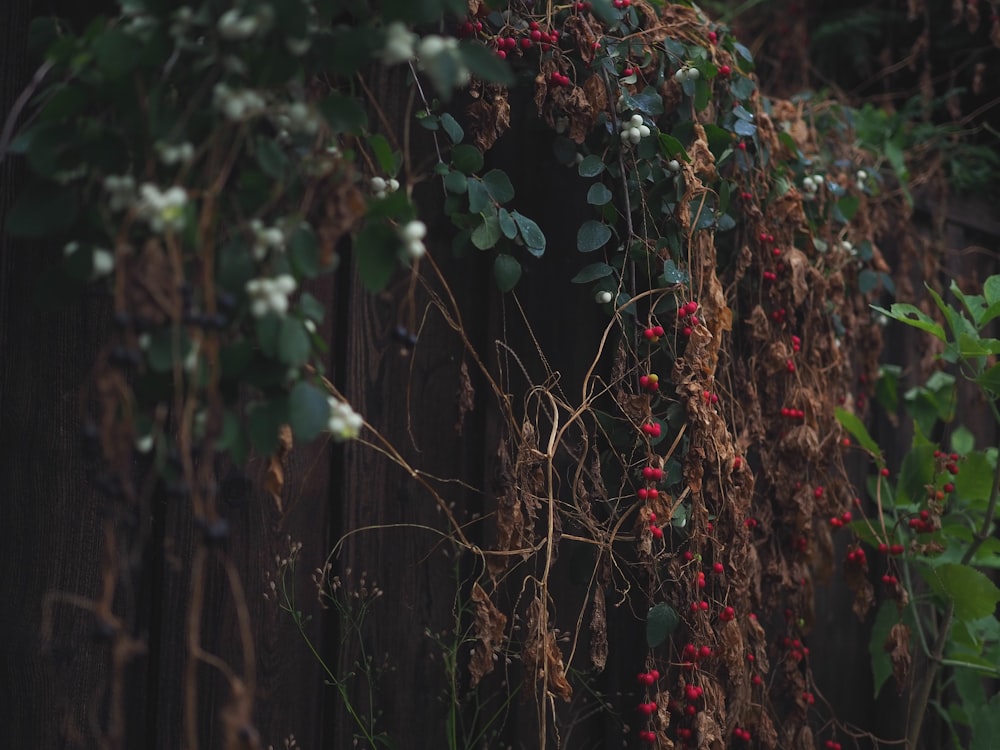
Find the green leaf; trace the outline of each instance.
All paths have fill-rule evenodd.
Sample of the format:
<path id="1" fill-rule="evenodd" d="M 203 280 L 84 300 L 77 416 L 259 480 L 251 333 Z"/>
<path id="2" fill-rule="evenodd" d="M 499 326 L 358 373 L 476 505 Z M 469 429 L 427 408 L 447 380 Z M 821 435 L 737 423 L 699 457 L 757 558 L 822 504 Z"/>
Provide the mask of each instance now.
<path id="1" fill-rule="evenodd" d="M 689 277 L 687 272 L 677 267 L 672 259 L 667 259 L 664 263 L 662 277 L 665 285 L 669 286 L 687 283 Z"/>
<path id="2" fill-rule="evenodd" d="M 474 146 L 467 144 L 458 144 L 452 151 L 452 164 L 454 168 L 459 170 L 467 175 L 471 175 L 477 172 L 483 167 L 484 159 L 482 152 Z"/>
<path id="3" fill-rule="evenodd" d="M 363 284 L 371 292 L 381 291 L 387 284 L 396 267 L 400 244 L 399 236 L 386 225 L 380 223 L 368 225 L 360 232 L 355 243 L 356 265 Z"/>
<path id="4" fill-rule="evenodd" d="M 590 205 L 601 206 L 605 205 L 611 201 L 612 197 L 612 192 L 602 183 L 595 183 L 590 188 L 587 195 L 587 201 Z"/>
<path id="5" fill-rule="evenodd" d="M 381 170 L 387 175 L 395 175 L 397 168 L 396 159 L 388 141 L 382 134 L 374 134 L 369 139 L 369 145 L 373 152 Z"/>
<path id="6" fill-rule="evenodd" d="M 299 298 L 298 306 L 301 313 L 306 318 L 318 324 L 322 322 L 325 316 L 325 309 L 321 302 L 311 294 L 307 292 L 302 292 Z"/>
<path id="7" fill-rule="evenodd" d="M 483 182 L 480 178 L 473 178 L 468 180 L 469 211 L 473 214 L 479 214 L 485 211 L 493 202 L 487 189 Z"/>
<path id="8" fill-rule="evenodd" d="M 992 366 L 976 378 L 976 383 L 981 387 L 995 396 L 1000 395 L 1000 364 Z"/>
<path id="9" fill-rule="evenodd" d="M 850 222 L 856 214 L 860 204 L 860 200 L 857 196 L 851 195 L 846 195 L 839 199 L 837 204 L 846 222 Z"/>
<path id="10" fill-rule="evenodd" d="M 490 194 L 497 203 L 505 203 L 513 199 L 515 194 L 514 190 L 509 178 L 506 173 L 498 169 L 492 169 L 483 176 L 483 182 Z"/>
<path id="11" fill-rule="evenodd" d="M 455 194 L 461 194 L 466 192 L 468 187 L 468 180 L 465 174 L 457 170 L 451 170 L 444 176 L 444 185 L 449 192 Z"/>
<path id="12" fill-rule="evenodd" d="M 1000 736 L 1000 694 L 995 694 L 988 704 L 974 704 L 965 706 L 968 716 L 972 735 L 968 750 L 994 750 L 998 736 Z"/>
<path id="13" fill-rule="evenodd" d="M 256 140 L 256 159 L 262 170 L 268 176 L 278 180 L 282 179 L 287 168 L 288 160 L 285 154 L 275 141 L 265 136 L 258 136 Z"/>
<path id="14" fill-rule="evenodd" d="M 500 253 L 496 258 L 494 264 L 494 274 L 497 285 L 501 292 L 507 292 L 513 289 L 517 284 L 522 272 L 521 265 L 516 259 L 509 255 Z"/>
<path id="15" fill-rule="evenodd" d="M 518 228 L 510 212 L 505 208 L 500 208 L 498 212 L 498 217 L 501 230 L 504 236 L 512 240 L 517 236 Z"/>
<path id="16" fill-rule="evenodd" d="M 706 108 L 711 98 L 711 90 L 710 83 L 703 74 L 695 83 L 694 104 L 696 111 L 700 112 Z"/>
<path id="17" fill-rule="evenodd" d="M 944 329 L 924 313 L 913 305 L 904 303 L 895 303 L 887 310 L 873 304 L 871 308 L 889 317 L 932 334 L 941 341 L 946 341 Z"/>
<path id="18" fill-rule="evenodd" d="M 498 217 L 494 215 L 485 215 L 481 224 L 480 224 L 472 231 L 471 238 L 472 243 L 479 249 L 483 250 L 491 248 L 498 242 L 502 234 Z"/>
<path id="19" fill-rule="evenodd" d="M 570 281 L 577 284 L 587 283 L 611 276 L 615 270 L 613 267 L 603 262 L 598 262 L 589 265 L 580 270 Z"/>
<path id="20" fill-rule="evenodd" d="M 92 47 L 98 68 L 110 79 L 122 78 L 137 66 L 142 48 L 139 41 L 122 31 L 113 28 L 107 30 L 94 40 Z"/>
<path id="21" fill-rule="evenodd" d="M 540 257 L 544 254 L 546 246 L 546 237 L 537 224 L 531 219 L 514 210 L 511 214 L 525 244 L 529 252 L 536 257 Z"/>
<path id="22" fill-rule="evenodd" d="M 272 357 L 276 356 L 281 326 L 281 318 L 272 312 L 270 312 L 265 315 L 256 319 L 255 324 L 255 331 L 258 344 L 262 352 L 268 357 Z"/>
<path id="23" fill-rule="evenodd" d="M 878 273 L 870 269 L 865 268 L 860 271 L 858 275 L 858 291 L 863 294 L 867 294 L 877 288 L 879 283 L 879 277 Z"/>
<path id="24" fill-rule="evenodd" d="M 450 113 L 445 113 L 441 115 L 441 125 L 454 144 L 460 144 L 464 137 L 464 131 L 461 126 Z"/>
<path id="25" fill-rule="evenodd" d="M 606 225 L 600 222 L 593 220 L 588 220 L 580 227 L 577 237 L 577 247 L 580 252 L 591 252 L 601 248 L 611 239 L 612 233 L 611 229 Z"/>
<path id="26" fill-rule="evenodd" d="M 288 255 L 290 263 L 298 276 L 306 278 L 315 278 L 320 272 L 320 261 L 319 246 L 317 238 L 311 227 L 303 222 L 293 233 L 288 248 Z"/>
<path id="27" fill-rule="evenodd" d="M 255 450 L 262 456 L 270 455 L 277 447 L 280 428 L 289 421 L 289 405 L 287 397 L 281 396 L 257 404 L 250 410 L 247 421 L 251 442 Z"/>
<path id="28" fill-rule="evenodd" d="M 884 600 L 879 608 L 872 628 L 869 649 L 872 666 L 874 689 L 874 697 L 878 696 L 882 687 L 892 672 L 892 665 L 890 657 L 884 647 L 891 628 L 900 620 L 893 600 Z"/>
<path id="29" fill-rule="evenodd" d="M 36 182 L 30 184 L 22 191 L 8 211 L 6 218 L 6 232 L 12 236 L 26 238 L 38 238 L 58 234 L 70 228 L 77 219 L 78 205 L 76 193 L 71 188 Z"/>
<path id="30" fill-rule="evenodd" d="M 974 450 L 975 444 L 975 435 L 966 427 L 962 424 L 952 432 L 950 439 L 951 450 L 962 455 L 969 454 Z"/>
<path id="31" fill-rule="evenodd" d="M 857 416 L 841 407 L 837 407 L 835 411 L 836 418 L 843 428 L 847 430 L 861 446 L 870 452 L 877 460 L 881 460 L 881 452 L 878 445 L 870 435 L 864 424 Z"/>
<path id="32" fill-rule="evenodd" d="M 510 67 L 505 61 L 499 59 L 495 52 L 478 42 L 462 42 L 458 48 L 463 61 L 470 71 L 478 78 L 510 87 L 514 82 L 514 77 Z"/>
<path id="33" fill-rule="evenodd" d="M 672 633 L 678 628 L 680 621 L 678 614 L 672 607 L 662 602 L 653 606 L 647 613 L 646 634 L 647 644 L 650 648 L 654 648 L 662 644 L 667 638 Z"/>
<path id="34" fill-rule="evenodd" d="M 355 98 L 334 92 L 319 102 L 318 109 L 326 120 L 334 134 L 345 132 L 358 134 L 367 127 L 368 121 L 367 114 Z"/>
<path id="35" fill-rule="evenodd" d="M 602 159 L 598 155 L 592 154 L 585 157 L 578 166 L 578 172 L 581 177 L 595 177 L 601 174 L 606 168 Z"/>
<path id="36" fill-rule="evenodd" d="M 975 451 L 967 454 L 965 459 L 960 465 L 960 472 L 953 478 L 957 494 L 965 501 L 984 505 L 989 498 L 992 490 L 994 466 L 987 454 L 982 451 Z"/>
<path id="37" fill-rule="evenodd" d="M 330 409 L 326 393 L 307 381 L 299 381 L 292 389 L 289 396 L 289 423 L 297 440 L 309 441 L 328 427 Z"/>
<path id="38" fill-rule="evenodd" d="M 916 439 L 913 445 L 904 458 L 901 465 L 897 483 L 897 492 L 896 503 L 903 505 L 914 503 L 919 503 L 927 494 L 927 486 L 933 484 L 934 476 L 934 446 L 925 442 L 918 443 Z"/>
<path id="39" fill-rule="evenodd" d="M 1000 598 L 1000 589 L 984 574 L 971 567 L 955 563 L 950 563 L 931 568 L 922 565 L 918 569 L 930 587 L 938 594 L 954 602 L 956 617 L 961 620 L 974 620 L 992 615 Z"/>
<path id="40" fill-rule="evenodd" d="M 294 316 L 287 316 L 282 319 L 278 340 L 277 353 L 279 359 L 285 364 L 291 367 L 300 367 L 308 361 L 311 351 L 311 343 L 309 335 L 302 321 Z"/>

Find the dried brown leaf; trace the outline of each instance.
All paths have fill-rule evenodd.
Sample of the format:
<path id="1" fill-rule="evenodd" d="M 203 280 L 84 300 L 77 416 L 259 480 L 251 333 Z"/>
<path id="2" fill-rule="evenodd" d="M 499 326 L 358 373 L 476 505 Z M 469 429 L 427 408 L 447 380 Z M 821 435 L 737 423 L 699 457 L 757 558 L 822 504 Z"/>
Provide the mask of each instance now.
<path id="1" fill-rule="evenodd" d="M 474 605 L 474 627 L 476 642 L 469 665 L 472 687 L 477 687 L 482 678 L 493 671 L 496 657 L 504 642 L 507 617 L 494 605 L 489 596 L 477 582 L 472 587 L 471 598 Z"/>
<path id="2" fill-rule="evenodd" d="M 897 623 L 892 626 L 884 646 L 885 651 L 889 654 L 892 663 L 893 673 L 898 689 L 902 694 L 911 667 L 912 657 L 910 646 L 910 627 L 904 623 Z"/>
<path id="3" fill-rule="evenodd" d="M 459 374 L 459 382 L 457 398 L 458 414 L 455 429 L 459 436 L 463 434 L 465 416 L 475 408 L 475 392 L 469 374 L 467 364 L 464 359 L 460 365 Z"/>
<path id="4" fill-rule="evenodd" d="M 290 425 L 281 425 L 278 436 L 279 440 L 277 449 L 269 456 L 267 469 L 264 480 L 264 488 L 271 496 L 279 513 L 283 511 L 283 504 L 282 495 L 285 482 L 285 465 L 288 457 L 293 447 L 293 437 Z"/>
<path id="5" fill-rule="evenodd" d="M 469 123 L 469 129 L 472 134 L 475 145 L 483 152 L 490 150 L 497 140 L 506 132 L 510 124 L 510 107 L 507 89 L 494 84 L 487 84 L 477 93 L 481 94 L 468 106 L 466 111 Z"/>
<path id="6" fill-rule="evenodd" d="M 596 586 L 594 590 L 592 611 L 590 625 L 590 636 L 591 644 L 590 651 L 591 661 L 595 669 L 599 672 L 603 671 L 607 663 L 608 651 L 606 608 L 604 589 L 600 586 Z"/>

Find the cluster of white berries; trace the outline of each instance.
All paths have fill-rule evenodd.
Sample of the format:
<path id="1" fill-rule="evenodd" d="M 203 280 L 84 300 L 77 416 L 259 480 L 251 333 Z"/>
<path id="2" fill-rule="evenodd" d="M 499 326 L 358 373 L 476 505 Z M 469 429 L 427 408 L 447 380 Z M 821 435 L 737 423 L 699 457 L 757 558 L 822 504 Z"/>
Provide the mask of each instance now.
<path id="1" fill-rule="evenodd" d="M 273 278 L 259 278 L 248 281 L 245 288 L 251 299 L 250 307 L 252 316 L 260 318 L 271 312 L 283 317 L 287 312 L 289 307 L 288 297 L 296 290 L 297 286 L 295 279 L 286 273 Z"/>
<path id="2" fill-rule="evenodd" d="M 354 411 L 349 404 L 332 396 L 327 398 L 330 408 L 330 416 L 328 422 L 328 428 L 335 441 L 341 442 L 356 438 L 359 434 L 364 421 L 361 415 Z"/>
<path id="3" fill-rule="evenodd" d="M 642 138 L 650 135 L 650 128 L 644 124 L 642 116 L 638 114 L 633 114 L 627 123 L 625 124 L 620 132 L 620 137 L 623 144 L 638 144 Z"/>
<path id="4" fill-rule="evenodd" d="M 273 120 L 283 134 L 287 135 L 289 131 L 313 135 L 318 131 L 321 125 L 321 118 L 309 105 L 301 101 L 295 101 L 283 107 L 274 115 Z"/>
<path id="5" fill-rule="evenodd" d="M 377 176 L 370 179 L 370 187 L 377 198 L 385 198 L 388 193 L 393 193 L 399 189 L 400 183 L 394 178 L 387 179 Z"/>
<path id="6" fill-rule="evenodd" d="M 606 304 L 611 302 L 613 298 L 612 292 L 608 291 L 598 291 L 595 296 L 595 301 L 599 304 Z"/>
<path id="7" fill-rule="evenodd" d="M 390 65 L 406 62 L 412 59 L 415 54 L 415 46 L 418 40 L 417 35 L 408 30 L 402 22 L 394 21 L 387 26 L 385 44 L 381 52 L 381 59 L 385 64 Z"/>
<path id="8" fill-rule="evenodd" d="M 415 220 L 409 222 L 400 229 L 400 236 L 403 241 L 405 250 L 408 257 L 412 259 L 417 259 L 421 257 L 427 252 L 423 240 L 427 233 L 426 225 L 421 221 Z"/>
<path id="9" fill-rule="evenodd" d="M 179 163 L 187 163 L 194 157 L 194 147 L 190 142 L 186 142 L 174 145 L 158 142 L 155 147 L 161 163 L 167 166 L 172 166 Z"/>
<path id="10" fill-rule="evenodd" d="M 284 251 L 286 240 L 284 232 L 277 226 L 265 227 L 259 219 L 255 219 L 250 222 L 250 228 L 254 235 L 253 258 L 259 262 L 264 260 L 270 250 Z"/>
<path id="11" fill-rule="evenodd" d="M 92 263 L 90 279 L 93 280 L 109 274 L 113 271 L 115 263 L 114 256 L 109 250 L 100 248 L 93 248 L 92 253 Z M 63 249 L 64 256 L 68 258 L 78 252 L 80 248 L 79 242 L 73 241 L 66 244 Z"/>
<path id="12" fill-rule="evenodd" d="M 687 80 L 694 81 L 700 77 L 700 71 L 696 68 L 686 66 L 679 69 L 675 72 L 674 77 L 675 81 L 682 82 Z"/>
<path id="13" fill-rule="evenodd" d="M 803 187 L 810 197 L 815 195 L 823 184 L 824 178 L 822 174 L 816 174 L 814 175 L 807 175 L 803 180 Z"/>
<path id="14" fill-rule="evenodd" d="M 233 90 L 227 84 L 220 82 L 213 88 L 213 103 L 227 118 L 235 122 L 246 120 L 263 112 L 266 108 L 266 102 L 261 95 L 250 89 Z"/>
<path id="15" fill-rule="evenodd" d="M 130 175 L 107 175 L 103 181 L 103 187 L 110 194 L 108 203 L 110 208 L 113 212 L 118 212 L 132 205 L 135 199 L 135 179 Z"/>
<path id="16" fill-rule="evenodd" d="M 217 28 L 222 38 L 231 41 L 241 41 L 252 37 L 259 32 L 264 33 L 270 28 L 274 19 L 274 10 L 269 4 L 261 4 L 254 15 L 243 15 L 240 10 L 234 8 L 227 11 L 220 17 L 217 23 Z"/>
<path id="17" fill-rule="evenodd" d="M 452 58 L 449 62 L 454 71 L 454 80 L 456 85 L 460 87 L 465 86 L 471 80 L 471 74 L 459 52 L 458 40 L 453 37 L 444 37 L 437 35 L 427 35 L 421 39 L 417 45 L 416 55 L 421 63 L 421 67 L 439 57 L 446 56 Z"/>
<path id="18" fill-rule="evenodd" d="M 868 178 L 868 173 L 862 169 L 857 171 L 855 177 L 856 181 L 855 185 L 856 185 L 857 190 L 861 191 L 865 190 L 866 186 L 866 182 Z"/>
<path id="19" fill-rule="evenodd" d="M 138 218 L 146 222 L 154 232 L 161 233 L 168 230 L 175 231 L 182 229 L 185 222 L 185 207 L 188 201 L 187 192 L 180 186 L 173 186 L 164 191 L 152 183 L 144 183 L 139 190 L 139 198 L 135 205 Z"/>

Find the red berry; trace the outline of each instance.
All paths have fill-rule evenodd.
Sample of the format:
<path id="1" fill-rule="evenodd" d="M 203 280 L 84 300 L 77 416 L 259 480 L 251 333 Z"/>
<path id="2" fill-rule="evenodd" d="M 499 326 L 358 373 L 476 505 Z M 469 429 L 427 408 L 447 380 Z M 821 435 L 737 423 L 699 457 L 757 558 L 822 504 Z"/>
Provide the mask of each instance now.
<path id="1" fill-rule="evenodd" d="M 890 546 L 889 551 L 891 555 L 899 555 L 903 553 L 905 549 L 903 545 L 899 544 L 895 544 Z"/>
<path id="2" fill-rule="evenodd" d="M 946 483 L 943 487 L 944 492 L 949 493 L 953 492 L 955 489 L 955 485 L 952 483 Z"/>
<path id="3" fill-rule="evenodd" d="M 713 564 L 713 573 L 720 575 L 724 573 L 724 566 L 721 562 L 717 562 Z"/>
<path id="4" fill-rule="evenodd" d="M 654 525 L 650 525 L 650 530 L 654 538 L 659 539 L 663 539 L 663 533 L 662 529 Z"/>
<path id="5" fill-rule="evenodd" d="M 735 611 L 733 607 L 727 605 L 720 613 L 719 617 L 721 621 L 727 622 L 732 621 L 735 617 Z"/>
<path id="6" fill-rule="evenodd" d="M 653 327 L 653 331 L 655 336 L 659 337 L 665 334 L 664 328 L 658 325 Z"/>
<path id="7" fill-rule="evenodd" d="M 506 59 L 507 54 L 505 50 L 498 50 L 496 54 L 501 59 Z"/>
<path id="8" fill-rule="evenodd" d="M 880 475 L 883 477 L 888 477 L 890 474 L 889 468 L 883 467 L 880 471 Z"/>
<path id="9" fill-rule="evenodd" d="M 730 66 L 725 64 L 720 66 L 718 70 L 719 75 L 724 76 L 729 76 L 732 70 Z"/>
<path id="10" fill-rule="evenodd" d="M 536 42 L 541 41 L 542 35 L 538 29 L 535 29 L 530 32 L 530 36 L 531 40 Z"/>

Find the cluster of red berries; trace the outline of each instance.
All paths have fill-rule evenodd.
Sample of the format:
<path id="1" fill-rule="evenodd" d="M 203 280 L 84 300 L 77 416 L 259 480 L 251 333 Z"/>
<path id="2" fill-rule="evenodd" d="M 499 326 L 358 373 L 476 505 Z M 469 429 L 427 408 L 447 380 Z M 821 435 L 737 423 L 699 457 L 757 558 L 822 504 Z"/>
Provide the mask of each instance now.
<path id="1" fill-rule="evenodd" d="M 651 745 L 657 743 L 657 736 L 655 732 L 647 730 L 641 730 L 638 735 L 639 739 L 643 742 Z"/>
<path id="2" fill-rule="evenodd" d="M 825 740 L 823 747 L 827 750 L 842 750 L 842 746 L 841 743 L 830 740 Z"/>
<path id="3" fill-rule="evenodd" d="M 959 468 L 957 462 L 961 457 L 956 453 L 946 454 L 941 451 L 937 450 L 933 454 L 935 459 L 944 460 L 944 469 L 953 476 L 959 474 Z"/>
<path id="4" fill-rule="evenodd" d="M 692 333 L 694 328 L 698 326 L 699 322 L 699 318 L 695 315 L 698 309 L 698 303 L 694 301 L 689 301 L 678 308 L 677 313 L 678 324 L 681 328 L 683 335 L 689 337 Z"/>
<path id="5" fill-rule="evenodd" d="M 662 529 L 655 524 L 657 517 L 654 512 L 649 512 L 648 515 L 649 525 L 649 529 L 653 537 L 657 539 L 662 539 L 664 534 Z M 654 489 L 652 492 L 656 492 Z"/>
<path id="6" fill-rule="evenodd" d="M 752 738 L 750 731 L 744 728 L 737 727 L 733 731 L 734 737 L 745 742 L 750 742 Z"/>
<path id="7" fill-rule="evenodd" d="M 639 378 L 640 387 L 644 390 L 652 393 L 658 391 L 659 387 L 658 380 L 658 375 L 652 373 L 648 375 L 644 375 Z"/>
<path id="8" fill-rule="evenodd" d="M 878 546 L 878 551 L 883 554 L 894 556 L 902 555 L 906 548 L 901 544 L 896 544 L 890 545 L 886 543 L 880 543 Z"/>
<path id="9" fill-rule="evenodd" d="M 653 438 L 658 438 L 661 434 L 661 427 L 659 422 L 650 422 L 642 425 L 641 430 L 646 435 Z"/>
<path id="10" fill-rule="evenodd" d="M 482 31 L 484 25 L 479 21 L 465 21 L 459 25 L 456 31 L 456 36 L 459 38 L 464 38 L 472 36 L 477 33 Z"/>
<path id="11" fill-rule="evenodd" d="M 858 547 L 848 551 L 846 558 L 847 563 L 855 565 L 859 567 L 865 567 L 867 564 L 867 558 L 864 549 Z"/>
<path id="12" fill-rule="evenodd" d="M 781 415 L 786 418 L 797 420 L 804 419 L 805 413 L 803 410 L 784 407 L 781 410 Z"/>
<path id="13" fill-rule="evenodd" d="M 882 576 L 882 582 L 886 585 L 894 586 L 898 584 L 898 579 L 892 575 L 886 574 Z"/>
<path id="14" fill-rule="evenodd" d="M 647 327 L 643 332 L 643 337 L 652 343 L 655 343 L 659 341 L 660 337 L 664 336 L 665 332 L 662 326 L 658 326 Z"/>
<path id="15" fill-rule="evenodd" d="M 637 682 L 641 685 L 649 687 L 655 684 L 660 679 L 660 673 L 655 669 L 644 672 L 637 673 Z"/>
<path id="16" fill-rule="evenodd" d="M 646 716 L 650 716 L 657 711 L 657 704 L 652 701 L 648 702 L 640 703 L 637 707 L 637 711 L 642 714 Z"/>
<path id="17" fill-rule="evenodd" d="M 810 705 L 815 705 L 815 696 L 812 692 L 806 691 L 802 693 L 802 698 L 805 704 Z"/>
<path id="18" fill-rule="evenodd" d="M 570 77 L 561 73 L 558 71 L 553 71 L 550 76 L 550 81 L 553 85 L 558 86 L 567 87 L 572 85 Z"/>
<path id="19" fill-rule="evenodd" d="M 693 662 L 697 662 L 702 661 L 711 657 L 713 653 L 711 647 L 704 645 L 698 647 L 691 643 L 687 643 L 684 647 L 682 651 L 683 658 L 688 666 L 693 666 Z M 701 694 L 701 688 L 694 688 L 698 693 L 699 698 Z"/>
<path id="20" fill-rule="evenodd" d="M 908 523 L 909 527 L 919 533 L 932 533 L 935 529 L 935 525 L 928 510 L 920 510 L 919 517 L 911 518 Z"/>
<path id="21" fill-rule="evenodd" d="M 770 271 L 763 271 L 762 275 L 765 281 L 772 281 L 770 282 L 776 281 L 777 277 L 777 273 Z"/>
<path id="22" fill-rule="evenodd" d="M 788 648 L 790 657 L 797 662 L 801 661 L 810 653 L 809 648 L 804 646 L 800 639 L 792 639 L 788 637 L 784 637 L 782 641 L 784 647 Z"/>
<path id="23" fill-rule="evenodd" d="M 829 522 L 832 527 L 836 528 L 840 528 L 848 524 L 852 521 L 852 515 L 850 511 L 845 511 L 838 517 L 831 517 Z"/>
<path id="24" fill-rule="evenodd" d="M 731 606 L 725 606 L 721 611 L 719 615 L 719 619 L 724 622 L 729 622 L 735 619 L 735 609 Z"/>
<path id="25" fill-rule="evenodd" d="M 573 5 L 573 9 L 578 12 L 583 12 L 591 10 L 591 2 L 574 2 Z"/>
<path id="26" fill-rule="evenodd" d="M 702 394 L 705 401 L 709 403 L 714 404 L 718 403 L 719 399 L 717 395 L 708 390 L 704 390 Z"/>
<path id="27" fill-rule="evenodd" d="M 615 8 L 619 9 L 623 9 L 631 6 L 631 0 L 613 0 L 612 4 Z"/>
<path id="28" fill-rule="evenodd" d="M 770 316 L 772 320 L 778 323 L 782 323 L 786 320 L 787 316 L 787 312 L 785 308 L 780 308 L 771 312 Z"/>

